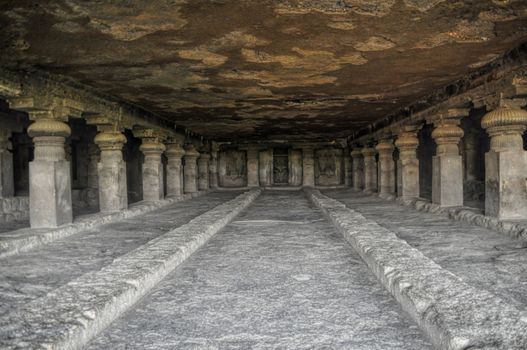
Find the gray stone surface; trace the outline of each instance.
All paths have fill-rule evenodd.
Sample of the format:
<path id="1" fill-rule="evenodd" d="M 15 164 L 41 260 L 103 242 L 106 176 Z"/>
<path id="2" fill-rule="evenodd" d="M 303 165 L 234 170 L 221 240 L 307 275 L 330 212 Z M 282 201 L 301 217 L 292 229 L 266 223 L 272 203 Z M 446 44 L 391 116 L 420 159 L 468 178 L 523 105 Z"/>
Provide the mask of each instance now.
<path id="1" fill-rule="evenodd" d="M 135 303 L 163 278 L 209 239 L 213 235 L 226 225 L 259 195 L 259 189 L 245 193 L 202 214 L 184 225 L 165 233 L 123 256 L 113 258 L 110 264 L 98 270 L 87 273 L 48 293 L 44 297 L 25 303 L 7 317 L 0 319 L 0 347 L 4 349 L 38 348 L 71 349 L 81 348 L 87 341 Z M 171 222 L 173 218 L 168 217 L 166 221 Z"/>
<path id="2" fill-rule="evenodd" d="M 30 225 L 34 228 L 49 228 L 67 224 L 72 222 L 72 207 L 71 190 L 70 163 L 64 160 L 52 161 L 36 159 L 29 163 L 30 185 Z"/>
<path id="3" fill-rule="evenodd" d="M 391 202 L 351 191 L 325 191 L 331 196 L 341 200 L 353 210 L 348 209 L 338 202 L 328 202 L 337 212 L 336 225 L 342 226 L 345 234 L 350 235 L 350 242 L 361 250 L 361 254 L 383 282 L 430 335 L 442 349 L 463 349 L 467 347 L 491 349 L 524 349 L 527 345 L 527 321 L 525 317 L 527 260 L 522 243 L 501 235 L 473 226 L 454 222 L 438 215 L 417 212 Z M 364 223 L 365 231 L 354 228 Z M 396 233 L 399 239 L 392 232 Z"/>
<path id="4" fill-rule="evenodd" d="M 342 349 L 368 350 L 431 349 L 416 326 L 409 321 L 395 302 L 376 280 L 358 256 L 315 208 L 311 207 L 301 191 L 267 191 L 257 199 L 251 207 L 170 275 L 132 310 L 117 321 L 90 344 L 87 349 Z"/>
<path id="5" fill-rule="evenodd" d="M 232 192 L 210 193 L 195 199 L 179 202 L 151 212 L 128 219 L 105 225 L 56 241 L 51 244 L 32 251 L 0 260 L 0 315 L 4 316 L 21 305 L 44 295 L 85 273 L 98 270 L 112 263 L 114 259 L 144 244 L 152 239 L 186 223 L 195 217 L 234 197 L 241 192 Z"/>
<path id="6" fill-rule="evenodd" d="M 432 193 L 432 201 L 437 204 L 443 207 L 459 206 L 463 206 L 463 180 L 462 157 L 456 154 L 445 154 L 441 155 L 433 156 Z"/>
<path id="7" fill-rule="evenodd" d="M 52 229 L 40 229 L 22 228 L 15 231 L 3 232 L 0 236 L 0 258 L 20 253 L 51 242 L 55 240 L 69 236 L 79 232 L 97 227 L 101 225 L 136 216 L 162 207 L 171 204 L 203 194 L 203 192 L 200 192 L 154 202 L 140 202 L 133 205 L 128 209 L 113 213 L 98 213 L 90 215 L 79 216 L 73 223 Z M 14 227 L 14 229 L 18 228 L 19 226 Z"/>

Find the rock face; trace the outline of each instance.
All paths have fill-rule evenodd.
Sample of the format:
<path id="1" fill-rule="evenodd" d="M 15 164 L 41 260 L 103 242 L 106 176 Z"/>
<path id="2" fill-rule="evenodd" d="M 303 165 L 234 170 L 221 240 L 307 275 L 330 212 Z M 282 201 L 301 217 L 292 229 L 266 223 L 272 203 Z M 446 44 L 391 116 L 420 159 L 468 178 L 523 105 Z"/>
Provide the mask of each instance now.
<path id="1" fill-rule="evenodd" d="M 341 137 L 419 99 L 489 63 L 527 38 L 527 3 L 523 1 L 490 1 L 452 2 L 441 0 L 388 0 L 333 0 L 315 1 L 301 0 L 221 2 L 179 0 L 95 1 L 66 0 L 32 6 L 30 2 L 6 2 L 0 6 L 0 64 L 8 68 L 40 68 L 62 74 L 145 108 L 205 136 L 216 139 L 285 137 L 290 138 Z"/>

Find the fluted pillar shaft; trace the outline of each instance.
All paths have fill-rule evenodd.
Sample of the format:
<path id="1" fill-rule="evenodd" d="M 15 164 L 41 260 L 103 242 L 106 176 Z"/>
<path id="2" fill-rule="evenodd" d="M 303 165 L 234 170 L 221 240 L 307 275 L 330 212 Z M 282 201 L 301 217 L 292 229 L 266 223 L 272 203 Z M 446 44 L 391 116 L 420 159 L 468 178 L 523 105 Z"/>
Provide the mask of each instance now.
<path id="1" fill-rule="evenodd" d="M 13 160 L 13 156 L 11 152 L 12 147 L 10 139 L 11 131 L 6 129 L 7 130 L 0 130 L 0 198 L 10 197 L 14 196 L 14 179 Z"/>
<path id="2" fill-rule="evenodd" d="M 463 178 L 462 159 L 459 149 L 459 143 L 464 134 L 463 130 L 458 125 L 460 120 L 456 119 L 451 120 L 447 119 L 436 123 L 436 126 L 432 133 L 432 137 L 435 141 L 437 145 L 436 154 L 433 158 L 432 197 L 432 201 L 442 207 L 463 206 Z"/>
<path id="3" fill-rule="evenodd" d="M 247 183 L 248 187 L 256 187 L 260 186 L 259 177 L 259 152 L 258 148 L 249 147 L 246 151 L 247 153 Z"/>
<path id="4" fill-rule="evenodd" d="M 205 191 L 209 189 L 209 164 L 210 156 L 208 153 L 202 152 L 199 157 L 197 161 L 198 169 L 198 189 L 202 191 Z"/>
<path id="5" fill-rule="evenodd" d="M 523 148 L 523 140 L 522 136 L 527 126 L 527 111 L 518 108 L 506 107 L 500 107 L 485 115 L 482 120 L 482 126 L 487 132 L 491 139 L 490 151 L 485 154 L 485 214 L 502 219 L 527 219 L 527 187 L 526 183 L 527 165 L 527 155 Z"/>
<path id="6" fill-rule="evenodd" d="M 166 173 L 167 179 L 166 178 L 167 190 L 167 196 L 181 196 L 183 193 L 183 178 L 182 157 L 184 156 L 185 152 L 182 147 L 179 143 L 169 143 L 165 152 L 167 159 L 167 169 Z"/>
<path id="7" fill-rule="evenodd" d="M 61 120 L 53 118 L 53 113 L 49 112 L 31 116 L 36 121 L 28 127 L 28 135 L 33 138 L 34 146 L 34 160 L 29 164 L 30 190 L 30 224 L 32 228 L 38 228 L 55 227 L 72 222 L 71 176 L 70 165 L 66 160 L 65 149 L 65 138 L 71 134 L 71 128 Z"/>
<path id="8" fill-rule="evenodd" d="M 216 150 L 212 150 L 211 153 L 211 158 L 209 164 L 209 180 L 210 188 L 213 189 L 217 189 L 219 185 L 218 182 L 218 151 Z"/>
<path id="9" fill-rule="evenodd" d="M 94 143 L 89 145 L 88 152 L 87 180 L 87 189 L 88 187 L 87 196 L 87 202 L 90 207 L 99 207 L 99 196 L 98 171 L 98 165 L 100 161 L 100 150 L 98 146 Z"/>
<path id="10" fill-rule="evenodd" d="M 314 159 L 314 148 L 310 146 L 302 147 L 303 157 L 303 172 L 302 170 L 303 176 L 303 180 L 302 185 L 305 187 L 314 187 L 315 185 Z"/>
<path id="11" fill-rule="evenodd" d="M 351 161 L 349 153 L 349 151 L 346 147 L 344 150 L 343 156 L 344 164 L 344 185 L 347 187 L 351 186 L 352 176 Z"/>
<path id="12" fill-rule="evenodd" d="M 375 148 L 379 155 L 379 179 L 378 190 L 379 194 L 395 194 L 395 163 L 393 157 L 394 147 L 392 139 L 384 139 L 380 140 Z"/>
<path id="13" fill-rule="evenodd" d="M 140 149 L 144 156 L 144 160 L 142 172 L 143 176 L 143 200 L 148 201 L 157 201 L 164 198 L 164 178 L 163 165 L 161 160 L 161 156 L 166 149 L 165 145 L 158 140 L 152 139 L 143 139 L 143 143 L 141 144 Z"/>
<path id="14" fill-rule="evenodd" d="M 363 157 L 364 167 L 364 191 L 371 192 L 377 191 L 377 171 L 376 152 L 374 148 L 368 147 L 364 147 L 361 151 Z"/>
<path id="15" fill-rule="evenodd" d="M 197 175 L 198 177 L 197 170 L 197 159 L 200 155 L 198 151 L 194 147 L 191 143 L 185 149 L 185 153 L 184 160 L 185 158 L 184 173 L 184 189 L 185 193 L 196 193 L 198 190 Z"/>
<path id="16" fill-rule="evenodd" d="M 101 131 L 96 136 L 94 141 L 98 146 L 100 150 L 100 159 L 97 169 L 98 188 L 99 200 L 99 207 L 101 212 L 110 212 L 119 211 L 127 208 L 128 204 L 127 191 L 127 183 L 126 164 L 123 158 L 122 149 L 127 140 L 125 136 L 119 131 Z"/>
<path id="17" fill-rule="evenodd" d="M 363 190 L 363 185 L 364 176 L 363 169 L 364 169 L 363 156 L 361 150 L 355 147 L 350 153 L 352 160 L 352 182 L 354 190 Z"/>
<path id="18" fill-rule="evenodd" d="M 419 145 L 419 141 L 417 137 L 417 131 L 413 130 L 405 131 L 398 135 L 395 144 L 399 151 L 399 155 L 397 177 L 397 191 L 398 197 L 405 198 L 415 198 L 419 197 L 419 161 L 417 157 L 417 149 Z"/>

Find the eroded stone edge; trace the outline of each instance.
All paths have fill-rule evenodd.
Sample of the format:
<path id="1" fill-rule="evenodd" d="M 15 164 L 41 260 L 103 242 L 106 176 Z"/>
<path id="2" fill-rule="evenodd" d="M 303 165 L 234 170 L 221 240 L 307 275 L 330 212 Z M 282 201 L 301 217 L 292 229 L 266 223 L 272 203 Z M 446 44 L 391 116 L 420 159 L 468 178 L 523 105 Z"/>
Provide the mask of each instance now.
<path id="1" fill-rule="evenodd" d="M 8 349 L 79 349 L 139 300 L 168 274 L 251 204 L 261 193 L 261 189 L 253 189 L 195 218 L 189 222 L 155 239 L 127 254 L 114 260 L 112 264 L 98 271 L 88 273 L 51 292 L 44 297 L 28 303 L 8 320 L 3 320 L 0 329 L 4 330 L 0 335 L 0 348 Z"/>
<path id="2" fill-rule="evenodd" d="M 475 225 L 504 234 L 516 239 L 527 241 L 527 226 L 523 224 L 509 221 L 504 221 L 475 212 L 475 210 L 468 207 L 442 207 L 437 204 L 419 198 L 407 199 L 398 198 L 393 195 L 376 195 L 373 193 L 369 194 L 387 200 L 394 201 L 399 204 L 411 207 L 419 211 L 442 215 L 450 219 L 456 220 Z"/>
<path id="3" fill-rule="evenodd" d="M 488 291 L 477 289 L 443 268 L 388 230 L 347 207 L 342 203 L 321 194 L 318 190 L 306 189 L 306 194 L 312 203 L 320 209 L 359 254 L 380 281 L 439 349 L 457 350 L 466 349 L 497 349 L 518 350 L 527 348 L 527 315 Z"/>
<path id="4" fill-rule="evenodd" d="M 152 202 L 143 201 L 131 206 L 130 208 L 118 212 L 110 213 L 98 213 L 81 217 L 71 224 L 65 225 L 61 227 L 50 229 L 35 229 L 25 228 L 18 230 L 0 234 L 0 259 L 22 253 L 49 243 L 51 242 L 86 230 L 95 228 L 101 225 L 107 224 L 130 218 L 156 210 L 178 202 L 191 199 L 209 192 L 201 191 L 194 194 L 187 194 L 178 197 L 166 198 L 160 201 Z"/>

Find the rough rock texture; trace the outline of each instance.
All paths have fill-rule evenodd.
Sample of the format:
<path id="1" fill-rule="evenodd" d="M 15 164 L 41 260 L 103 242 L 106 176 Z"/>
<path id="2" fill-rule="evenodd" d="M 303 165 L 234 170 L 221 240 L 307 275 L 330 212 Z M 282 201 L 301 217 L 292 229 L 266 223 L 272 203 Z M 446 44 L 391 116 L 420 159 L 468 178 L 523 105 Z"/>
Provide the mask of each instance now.
<path id="1" fill-rule="evenodd" d="M 503 299 L 485 290 L 471 286 L 460 278 L 437 264 L 390 231 L 350 209 L 340 202 L 323 195 L 318 190 L 307 190 L 308 196 L 327 216 L 361 256 L 382 283 L 429 336 L 437 347 L 443 349 L 524 349 L 527 345 L 527 321 L 523 312 Z"/>
<path id="2" fill-rule="evenodd" d="M 10 197 L 6 198 L 0 198 L 0 224 L 9 223 L 16 221 L 24 221 L 29 219 L 29 197 Z"/>
<path id="3" fill-rule="evenodd" d="M 168 232 L 123 256 L 116 259 L 109 265 L 97 271 L 87 273 L 40 298 L 22 306 L 6 320 L 2 318 L 0 327 L 5 333 L 0 336 L 0 346 L 5 349 L 36 348 L 79 349 L 91 338 L 129 308 L 212 236 L 226 225 L 255 199 L 261 192 L 256 189 L 245 193 L 197 217 L 186 224 Z"/>
<path id="4" fill-rule="evenodd" d="M 392 113 L 475 71 L 527 39 L 527 5 L 525 1 L 472 0 L 468 1 L 414 0 L 279 0 L 214 1 L 202 0 L 94 1 L 66 0 L 36 3 L 26 0 L 2 2 L 0 6 L 0 61 L 3 68 L 39 68 L 69 77 L 142 107 L 206 136 L 226 140 L 249 137 L 328 138 L 349 136 L 354 131 Z"/>
<path id="5" fill-rule="evenodd" d="M 162 282 L 132 310 L 114 323 L 88 346 L 89 350 L 104 349 L 293 349 L 424 350 L 432 347 L 378 282 L 358 256 L 324 218 L 318 210 L 310 205 L 301 191 L 266 191 L 240 216 L 212 239 Z"/>
<path id="6" fill-rule="evenodd" d="M 368 219 L 373 220 L 406 241 L 412 246 L 422 252 L 426 256 L 475 287 L 488 290 L 506 300 L 520 309 L 525 309 L 527 305 L 527 254 L 525 254 L 525 243 L 511 237 L 468 223 L 454 221 L 438 213 L 419 212 L 414 209 L 367 195 L 345 191 L 325 191 L 325 194 L 344 203 L 351 209 L 360 213 Z"/>
<path id="7" fill-rule="evenodd" d="M 41 297 L 85 273 L 95 271 L 111 264 L 113 260 L 135 249 L 153 239 L 169 231 L 187 223 L 194 218 L 222 203 L 233 199 L 240 191 L 211 193 L 194 199 L 174 203 L 141 215 L 100 226 L 94 229 L 82 231 L 74 235 L 61 239 L 27 252 L 1 259 L 0 274 L 0 315 L 4 316 L 25 303 Z"/>
<path id="8" fill-rule="evenodd" d="M 18 230 L 9 232 L 5 232 L 0 235 L 0 257 L 5 257 L 29 250 L 52 241 L 72 235 L 101 225 L 136 216 L 162 207 L 176 202 L 194 197 L 193 195 L 187 194 L 181 197 L 168 198 L 157 202 L 142 202 L 134 204 L 128 209 L 118 212 L 106 214 L 107 213 L 99 213 L 80 217 L 71 224 L 52 229 L 35 229 L 25 228 Z"/>

